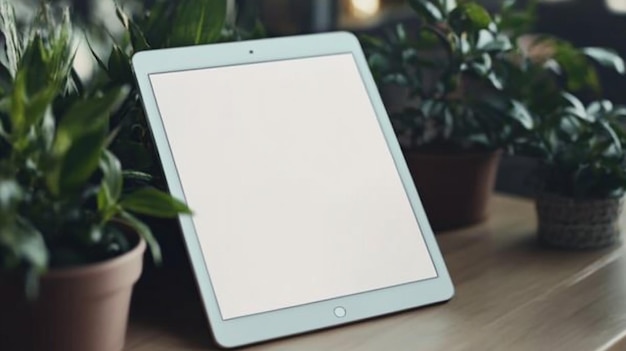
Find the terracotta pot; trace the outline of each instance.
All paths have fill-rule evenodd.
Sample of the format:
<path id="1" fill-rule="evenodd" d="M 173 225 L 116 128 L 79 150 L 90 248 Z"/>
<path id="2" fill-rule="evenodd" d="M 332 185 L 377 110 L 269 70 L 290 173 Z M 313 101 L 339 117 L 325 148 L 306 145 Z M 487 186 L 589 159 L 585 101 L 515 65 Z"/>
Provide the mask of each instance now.
<path id="1" fill-rule="evenodd" d="M 141 274 L 143 262 L 143 256 L 146 246 L 145 241 L 135 236 L 137 243 L 135 248 L 121 256 L 99 263 L 73 268 L 51 270 L 40 278 L 39 297 L 31 303 L 25 299 L 23 282 L 0 275 L 0 351 L 120 351 L 124 347 L 130 300 L 133 286 Z"/>
<path id="2" fill-rule="evenodd" d="M 433 230 L 438 231 L 452 229 L 477 223 L 487 218 L 487 206 L 495 185 L 496 175 L 501 151 L 487 152 L 449 153 L 428 153 L 416 151 L 405 151 L 404 155 Z"/>
<path id="3" fill-rule="evenodd" d="M 538 218 L 538 236 L 540 241 L 549 246 L 572 249 L 589 249 L 607 247 L 620 241 L 619 219 L 623 206 L 623 198 L 591 199 L 584 200 L 552 195 L 539 195 L 536 201 L 536 207 Z"/>

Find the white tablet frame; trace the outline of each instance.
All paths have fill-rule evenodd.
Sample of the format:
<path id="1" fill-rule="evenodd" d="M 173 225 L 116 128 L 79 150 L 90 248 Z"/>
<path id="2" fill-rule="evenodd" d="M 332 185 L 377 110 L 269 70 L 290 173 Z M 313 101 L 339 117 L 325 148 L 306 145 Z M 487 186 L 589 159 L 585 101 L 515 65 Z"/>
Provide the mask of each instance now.
<path id="1" fill-rule="evenodd" d="M 397 286 L 244 317 L 222 320 L 213 288 L 191 217 L 187 215 L 179 216 L 180 224 L 214 340 L 222 347 L 235 347 L 356 321 L 448 300 L 455 294 L 453 285 L 416 190 L 382 101 L 357 38 L 353 34 L 345 32 L 328 33 L 178 48 L 143 51 L 133 55 L 132 63 L 144 106 L 171 194 L 179 198 L 185 198 L 149 79 L 149 74 L 204 68 L 346 53 L 352 54 L 364 83 L 419 225 L 437 273 L 435 278 Z M 342 318 L 338 318 L 333 311 L 338 306 L 343 306 L 348 313 Z"/>

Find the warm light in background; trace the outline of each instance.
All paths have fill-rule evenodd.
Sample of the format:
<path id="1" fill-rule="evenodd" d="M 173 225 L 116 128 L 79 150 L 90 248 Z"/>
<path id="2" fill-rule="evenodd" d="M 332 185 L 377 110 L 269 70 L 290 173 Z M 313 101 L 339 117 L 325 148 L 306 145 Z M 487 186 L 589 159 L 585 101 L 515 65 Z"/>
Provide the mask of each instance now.
<path id="1" fill-rule="evenodd" d="M 613 12 L 618 13 L 626 13 L 626 1 L 624 0 L 606 0 L 606 4 L 609 9 Z"/>
<path id="2" fill-rule="evenodd" d="M 356 17 L 363 18 L 370 17 L 374 15 L 379 11 L 380 7 L 380 0 L 350 0 L 350 7 L 352 14 Z"/>

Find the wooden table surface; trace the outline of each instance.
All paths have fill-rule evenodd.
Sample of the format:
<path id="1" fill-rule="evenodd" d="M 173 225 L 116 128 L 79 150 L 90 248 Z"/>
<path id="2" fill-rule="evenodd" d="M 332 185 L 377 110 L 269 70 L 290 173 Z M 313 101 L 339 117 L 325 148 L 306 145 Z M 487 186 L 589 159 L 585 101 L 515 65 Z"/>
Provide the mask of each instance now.
<path id="1" fill-rule="evenodd" d="M 450 302 L 340 327 L 256 345 L 245 350 L 472 350 L 626 350 L 626 256 L 623 246 L 594 251 L 566 251 L 546 248 L 536 244 L 536 218 L 532 201 L 500 195 L 492 199 L 490 220 L 470 228 L 438 234 L 437 238 L 456 288 L 456 295 Z M 133 303 L 126 347 L 127 351 L 147 351 L 210 350 L 214 348 L 189 269 L 178 269 L 175 273 L 163 274 L 163 278 L 137 290 Z"/>

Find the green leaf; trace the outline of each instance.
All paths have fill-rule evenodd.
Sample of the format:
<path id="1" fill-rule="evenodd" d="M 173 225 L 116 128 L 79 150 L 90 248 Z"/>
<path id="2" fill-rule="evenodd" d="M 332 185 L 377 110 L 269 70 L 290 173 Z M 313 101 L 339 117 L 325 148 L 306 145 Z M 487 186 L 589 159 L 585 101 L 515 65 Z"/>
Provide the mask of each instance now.
<path id="1" fill-rule="evenodd" d="M 4 47 L 7 58 L 6 66 L 11 75 L 15 76 L 17 72 L 19 62 L 22 56 L 23 50 L 23 41 L 18 34 L 17 23 L 14 9 L 10 1 L 0 1 L 0 31 L 3 35 L 4 39 Z"/>
<path id="2" fill-rule="evenodd" d="M 97 198 L 97 206 L 98 210 L 102 213 L 102 222 L 106 222 L 111 219 L 110 216 L 115 213 L 111 210 L 115 204 L 111 196 L 111 192 L 107 183 L 103 181 L 98 191 Z"/>
<path id="3" fill-rule="evenodd" d="M 73 92 L 75 92 L 75 96 L 84 96 L 85 94 L 85 87 L 77 71 L 73 68 L 70 71 L 70 75 L 71 79 L 70 83 L 72 87 Z"/>
<path id="4" fill-rule="evenodd" d="M 528 130 L 532 129 L 534 124 L 533 119 L 531 115 L 525 105 L 518 101 L 512 99 L 511 104 L 510 116 L 517 120 L 522 126 Z"/>
<path id="5" fill-rule="evenodd" d="M 40 273 L 44 271 L 48 264 L 48 252 L 43 238 L 40 232 L 31 224 L 26 220 L 18 216 L 13 225 L 0 227 L 0 246 L 3 246 L 19 259 L 23 261 Z"/>
<path id="6" fill-rule="evenodd" d="M 518 0 L 503 0 L 502 3 L 501 8 L 504 10 L 513 8 L 516 5 L 517 1 Z"/>
<path id="7" fill-rule="evenodd" d="M 132 45 L 133 49 L 133 52 L 138 52 L 144 50 L 151 49 L 144 34 L 135 22 L 130 22 L 129 27 L 129 32 Z"/>
<path id="8" fill-rule="evenodd" d="M 51 105 L 58 92 L 54 86 L 50 86 L 38 92 L 29 98 L 26 90 L 27 68 L 19 67 L 11 98 L 8 102 L 10 106 L 11 134 L 14 149 L 19 152 L 24 151 L 33 137 L 32 130 L 39 130 L 46 115 L 50 114 Z"/>
<path id="9" fill-rule="evenodd" d="M 445 50 L 447 55 L 451 56 L 452 47 L 451 40 L 447 35 L 440 30 L 434 27 L 428 26 L 423 26 L 418 30 L 417 35 L 417 41 L 415 47 L 418 49 L 422 49 L 427 50 L 440 48 L 442 45 Z"/>
<path id="10" fill-rule="evenodd" d="M 366 52 L 372 51 L 376 52 L 378 51 L 385 50 L 387 46 L 386 42 L 380 38 L 372 35 L 364 34 L 358 36 L 360 42 L 362 46 Z"/>
<path id="11" fill-rule="evenodd" d="M 614 118 L 619 117 L 626 117 L 626 107 L 622 106 L 620 106 L 615 108 L 614 108 L 611 113 L 611 114 Z"/>
<path id="12" fill-rule="evenodd" d="M 487 77 L 493 86 L 495 88 L 498 90 L 502 90 L 503 88 L 503 84 L 501 80 L 495 72 L 490 72 Z"/>
<path id="13" fill-rule="evenodd" d="M 408 0 L 409 4 L 418 15 L 423 19 L 430 23 L 442 21 L 444 17 L 443 11 L 431 0 Z"/>
<path id="14" fill-rule="evenodd" d="M 404 26 L 400 23 L 401 24 L 397 24 L 395 28 L 396 38 L 397 38 L 399 42 L 403 43 L 406 42 L 407 38 L 406 32 Z"/>
<path id="15" fill-rule="evenodd" d="M 180 46 L 204 44 L 215 42 L 219 39 L 226 17 L 227 0 L 186 0 L 188 1 L 179 2 L 171 28 L 172 29 L 168 37 L 170 46 Z"/>
<path id="16" fill-rule="evenodd" d="M 154 48 L 162 48 L 167 46 L 167 35 L 172 26 L 165 26 L 162 24 L 166 21 L 171 21 L 174 16 L 174 12 L 179 1 L 160 0 L 162 1 L 154 1 L 152 7 L 146 10 L 146 17 L 138 21 L 138 25 L 147 40 L 147 43 Z"/>
<path id="17" fill-rule="evenodd" d="M 589 57 L 593 59 L 600 64 L 613 69 L 617 72 L 621 74 L 626 73 L 624 60 L 622 58 L 616 51 L 604 48 L 592 47 L 582 48 L 582 52 Z"/>
<path id="18" fill-rule="evenodd" d="M 38 31 L 28 43 L 24 51 L 23 56 L 19 63 L 18 70 L 26 68 L 26 91 L 28 96 L 32 96 L 36 93 L 49 87 L 53 87 L 60 90 L 64 87 L 69 77 L 74 55 L 71 49 L 71 39 L 65 36 L 70 34 L 53 34 L 49 37 L 44 37 Z"/>
<path id="19" fill-rule="evenodd" d="M 380 72 L 384 72 L 388 70 L 390 65 L 390 63 L 386 55 L 384 55 L 380 53 L 374 53 L 369 56 L 368 61 L 370 68 L 375 71 Z"/>
<path id="20" fill-rule="evenodd" d="M 581 119 L 585 120 L 589 122 L 594 122 L 595 120 L 594 116 L 587 113 L 587 110 L 582 102 L 575 96 L 571 94 L 566 92 L 562 92 L 561 96 L 571 104 L 565 108 L 565 111 Z"/>
<path id="21" fill-rule="evenodd" d="M 487 42 L 482 46 L 479 47 L 480 50 L 488 52 L 504 52 L 513 49 L 513 46 L 509 38 L 505 36 L 498 36 L 492 40 Z"/>
<path id="22" fill-rule="evenodd" d="M 131 170 L 123 170 L 122 173 L 124 179 L 136 180 L 141 181 L 148 182 L 153 180 L 154 178 L 151 174 L 143 172 Z"/>
<path id="23" fill-rule="evenodd" d="M 463 33 L 467 32 L 472 33 L 476 33 L 483 29 L 487 29 L 492 21 L 492 19 L 488 11 L 482 6 L 474 2 L 465 2 L 461 4 L 450 13 L 449 21 L 451 26 L 456 33 Z"/>
<path id="24" fill-rule="evenodd" d="M 111 199 L 114 203 L 121 197 L 123 182 L 122 170 L 120 162 L 114 154 L 107 150 L 102 153 L 99 165 L 103 175 L 103 181 L 107 186 L 108 191 L 110 192 Z"/>
<path id="25" fill-rule="evenodd" d="M 575 92 L 587 87 L 592 89 L 596 92 L 600 90 L 600 82 L 596 71 L 593 66 L 589 63 L 584 54 L 568 42 L 562 41 L 555 41 L 554 45 L 555 51 L 554 58 L 559 64 L 565 74 L 567 89 Z"/>
<path id="26" fill-rule="evenodd" d="M 27 99 L 26 86 L 26 74 L 24 68 L 17 72 L 10 102 L 10 111 L 11 133 L 15 141 L 24 137 L 28 130 L 26 120 L 26 103 Z"/>
<path id="27" fill-rule="evenodd" d="M 0 178 L 0 213 L 4 214 L 0 218 L 0 226 L 4 221 L 8 220 L 11 215 L 10 214 L 14 212 L 23 196 L 23 192 L 18 183 L 14 179 Z"/>
<path id="28" fill-rule="evenodd" d="M 612 144 L 616 149 L 620 154 L 622 151 L 622 143 L 619 137 L 616 132 L 610 124 L 606 121 L 601 121 L 602 126 L 609 135 L 612 141 Z"/>
<path id="29" fill-rule="evenodd" d="M 156 160 L 154 160 L 151 151 L 144 142 L 130 140 L 130 137 L 123 137 L 125 138 L 118 137 L 110 146 L 115 155 L 117 155 L 123 165 L 132 165 L 133 169 L 144 171 L 153 167 Z"/>
<path id="30" fill-rule="evenodd" d="M 404 74 L 398 73 L 393 73 L 395 74 L 390 74 L 383 76 L 382 81 L 382 83 L 387 84 L 394 84 L 402 86 L 406 86 L 410 83 L 409 82 L 407 78 Z"/>
<path id="31" fill-rule="evenodd" d="M 188 214 L 192 212 L 184 203 L 174 198 L 170 195 L 166 193 L 153 188 L 142 188 L 122 198 L 120 205 L 126 210 L 151 216 L 169 218 L 174 217 L 180 213 Z"/>
<path id="32" fill-rule="evenodd" d="M 61 119 L 59 123 L 57 134 L 66 134 L 70 138 L 101 129 L 102 125 L 107 123 L 109 113 L 112 111 L 120 96 L 120 89 L 113 89 L 102 96 L 79 100 L 70 107 L 65 115 Z"/>
<path id="33" fill-rule="evenodd" d="M 72 190 L 81 186 L 93 173 L 98 167 L 102 153 L 104 149 L 109 114 L 119 96 L 119 89 L 114 89 L 103 96 L 80 100 L 73 104 L 59 123 L 53 143 L 53 155 L 55 163 L 51 170 L 46 174 L 46 181 L 51 191 L 55 194 L 59 194 L 61 190 Z"/>
<path id="34" fill-rule="evenodd" d="M 132 82 L 132 72 L 130 64 L 130 59 L 126 53 L 118 46 L 114 45 L 110 54 L 107 66 L 108 70 L 109 77 L 115 82 L 124 84 Z"/>
<path id="35" fill-rule="evenodd" d="M 612 102 L 608 100 L 602 100 L 598 101 L 594 101 L 589 104 L 587 108 L 587 113 L 595 115 L 600 113 L 603 112 L 612 111 L 614 107 Z"/>
<path id="36" fill-rule="evenodd" d="M 9 94 L 12 89 L 13 83 L 13 78 L 11 74 L 11 73 L 7 67 L 1 64 L 0 65 L 0 96 L 5 96 Z"/>
<path id="37" fill-rule="evenodd" d="M 71 145 L 62 159 L 60 165 L 58 172 L 58 188 L 61 192 L 78 190 L 82 187 L 98 168 L 99 162 L 104 149 L 104 143 L 106 136 L 106 129 L 102 128 L 91 133 L 85 134 L 78 138 L 73 140 Z"/>
<path id="38" fill-rule="evenodd" d="M 89 40 L 86 40 L 88 47 L 93 57 L 96 61 L 97 64 L 103 71 L 108 73 L 108 68 L 107 66 L 94 50 Z"/>
<path id="39" fill-rule="evenodd" d="M 35 127 L 40 125 L 44 118 L 50 111 L 52 107 L 52 103 L 58 92 L 54 87 L 48 87 L 48 88 L 39 92 L 28 101 L 25 105 L 25 117 L 26 125 L 29 126 Z"/>
<path id="40" fill-rule="evenodd" d="M 131 43 L 132 44 L 133 52 L 137 52 L 143 50 L 149 49 L 150 47 L 140 27 L 133 21 L 128 17 L 119 4 L 116 4 L 116 15 L 122 24 L 129 34 Z"/>
<path id="41" fill-rule="evenodd" d="M 121 222 L 125 224 L 137 232 L 147 243 L 152 255 L 154 261 L 157 265 L 162 262 L 162 256 L 160 247 L 153 235 L 152 232 L 148 226 L 140 220 L 131 214 L 125 211 L 121 211 L 116 219 Z"/>
<path id="42" fill-rule="evenodd" d="M 121 7 L 119 3 L 115 3 L 115 13 L 120 22 L 124 28 L 128 29 L 129 28 L 130 20 L 128 16 L 126 14 Z"/>

